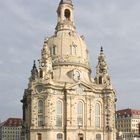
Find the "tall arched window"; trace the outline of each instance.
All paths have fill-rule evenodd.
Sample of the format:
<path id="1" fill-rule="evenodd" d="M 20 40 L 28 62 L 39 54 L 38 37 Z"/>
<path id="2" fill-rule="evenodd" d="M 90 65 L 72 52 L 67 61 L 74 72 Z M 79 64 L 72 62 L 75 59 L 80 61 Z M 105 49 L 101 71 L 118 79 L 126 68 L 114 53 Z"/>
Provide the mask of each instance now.
<path id="1" fill-rule="evenodd" d="M 44 101 L 40 100 L 38 102 L 38 113 L 43 113 L 43 109 L 44 111 L 43 106 L 43 102 Z"/>
<path id="2" fill-rule="evenodd" d="M 63 134 L 62 133 L 58 133 L 57 136 L 57 140 L 63 140 Z"/>
<path id="3" fill-rule="evenodd" d="M 101 140 L 101 134 L 96 134 L 96 140 Z"/>
<path id="4" fill-rule="evenodd" d="M 99 103 L 96 103 L 95 108 L 95 126 L 96 128 L 100 128 L 101 124 L 101 107 Z"/>
<path id="5" fill-rule="evenodd" d="M 84 126 L 83 125 L 83 111 L 84 113 L 83 109 L 84 107 L 83 106 L 83 102 L 79 101 L 77 105 L 77 125 L 80 127 Z"/>
<path id="6" fill-rule="evenodd" d="M 61 127 L 62 127 L 62 117 L 63 112 L 62 108 L 63 110 L 62 102 L 61 101 L 57 101 L 56 106 L 56 126 Z"/>
<path id="7" fill-rule="evenodd" d="M 42 100 L 39 100 L 38 103 L 38 126 L 40 126 L 40 127 L 44 125 L 44 104 Z"/>

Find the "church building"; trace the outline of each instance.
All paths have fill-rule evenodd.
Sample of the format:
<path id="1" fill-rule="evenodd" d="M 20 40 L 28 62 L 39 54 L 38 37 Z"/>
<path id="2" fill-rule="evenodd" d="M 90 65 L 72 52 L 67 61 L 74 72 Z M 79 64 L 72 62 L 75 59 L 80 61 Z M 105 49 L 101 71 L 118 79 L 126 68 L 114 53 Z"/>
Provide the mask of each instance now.
<path id="1" fill-rule="evenodd" d="M 58 7 L 57 11 L 57 15 L 58 19 L 54 34 L 50 37 L 45 39 L 43 47 L 41 51 L 41 56 L 38 61 L 37 66 L 35 60 L 31 73 L 27 89 L 25 89 L 22 101 L 23 105 L 23 113 L 22 140 L 116 140 L 115 118 L 116 104 L 116 93 L 112 86 L 109 74 L 108 73 L 108 67 L 105 56 L 102 46 L 98 58 L 98 63 L 96 67 L 96 74 L 94 78 L 90 75 L 92 71 L 89 62 L 88 51 L 84 37 L 79 35 L 76 30 L 74 19 L 74 9 L 73 4 L 71 0 L 61 0 Z"/>

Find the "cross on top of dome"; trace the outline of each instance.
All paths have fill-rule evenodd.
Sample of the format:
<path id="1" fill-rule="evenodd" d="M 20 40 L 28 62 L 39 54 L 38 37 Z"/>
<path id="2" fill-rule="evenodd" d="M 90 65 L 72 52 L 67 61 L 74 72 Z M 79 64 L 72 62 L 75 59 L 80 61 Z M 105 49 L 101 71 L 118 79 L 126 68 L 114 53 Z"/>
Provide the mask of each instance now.
<path id="1" fill-rule="evenodd" d="M 72 6 L 72 0 L 61 0 L 60 3 L 61 4 L 71 4 Z"/>

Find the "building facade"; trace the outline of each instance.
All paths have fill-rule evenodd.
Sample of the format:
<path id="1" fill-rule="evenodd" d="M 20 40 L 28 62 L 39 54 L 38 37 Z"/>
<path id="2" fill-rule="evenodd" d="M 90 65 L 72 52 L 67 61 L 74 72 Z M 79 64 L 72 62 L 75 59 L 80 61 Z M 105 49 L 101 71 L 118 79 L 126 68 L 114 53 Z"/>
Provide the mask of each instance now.
<path id="1" fill-rule="evenodd" d="M 22 119 L 18 118 L 10 118 L 0 124 L 0 140 L 21 140 L 21 133 L 22 123 Z"/>
<path id="2" fill-rule="evenodd" d="M 132 109 L 124 109 L 122 110 L 118 110 L 116 113 L 116 128 L 121 137 L 127 140 L 131 140 L 132 138 L 140 136 L 140 110 Z"/>
<path id="3" fill-rule="evenodd" d="M 112 86 L 108 72 L 108 66 L 106 62 L 106 58 L 102 47 L 98 59 L 98 63 L 96 69 L 96 74 L 95 78 L 91 77 L 91 70 L 88 57 L 88 50 L 83 36 L 81 36 L 77 33 L 76 28 L 74 21 L 74 8 L 71 0 L 61 0 L 58 7 L 57 12 L 58 19 L 57 24 L 54 35 L 45 39 L 43 47 L 41 51 L 41 57 L 38 61 L 39 63 L 37 67 L 35 61 L 31 71 L 31 75 L 27 89 L 25 89 L 24 95 L 22 100 L 23 106 L 23 119 L 22 140 L 116 140 L 115 117 L 116 93 Z"/>

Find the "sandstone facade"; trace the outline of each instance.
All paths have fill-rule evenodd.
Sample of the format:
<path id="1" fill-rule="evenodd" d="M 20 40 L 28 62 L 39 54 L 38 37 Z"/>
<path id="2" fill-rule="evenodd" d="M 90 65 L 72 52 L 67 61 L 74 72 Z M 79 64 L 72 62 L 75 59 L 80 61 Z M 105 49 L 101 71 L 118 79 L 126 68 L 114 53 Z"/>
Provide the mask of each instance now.
<path id="1" fill-rule="evenodd" d="M 96 74 L 95 78 L 91 78 L 91 70 L 88 57 L 88 52 L 84 37 L 79 35 L 76 30 L 73 15 L 74 17 L 73 11 L 74 13 L 73 5 L 71 0 L 61 0 L 57 10 L 58 20 L 54 35 L 45 39 L 43 47 L 41 51 L 41 57 L 39 60 L 39 64 L 38 66 L 34 63 L 31 73 L 31 75 L 27 89 L 25 89 L 24 95 L 22 100 L 23 104 L 23 120 L 22 139 L 25 140 L 116 140 L 115 117 L 115 110 L 116 94 L 111 84 L 110 78 L 108 72 L 108 67 L 106 62 L 106 58 L 102 47 L 98 59 L 98 63 L 96 69 Z"/>

